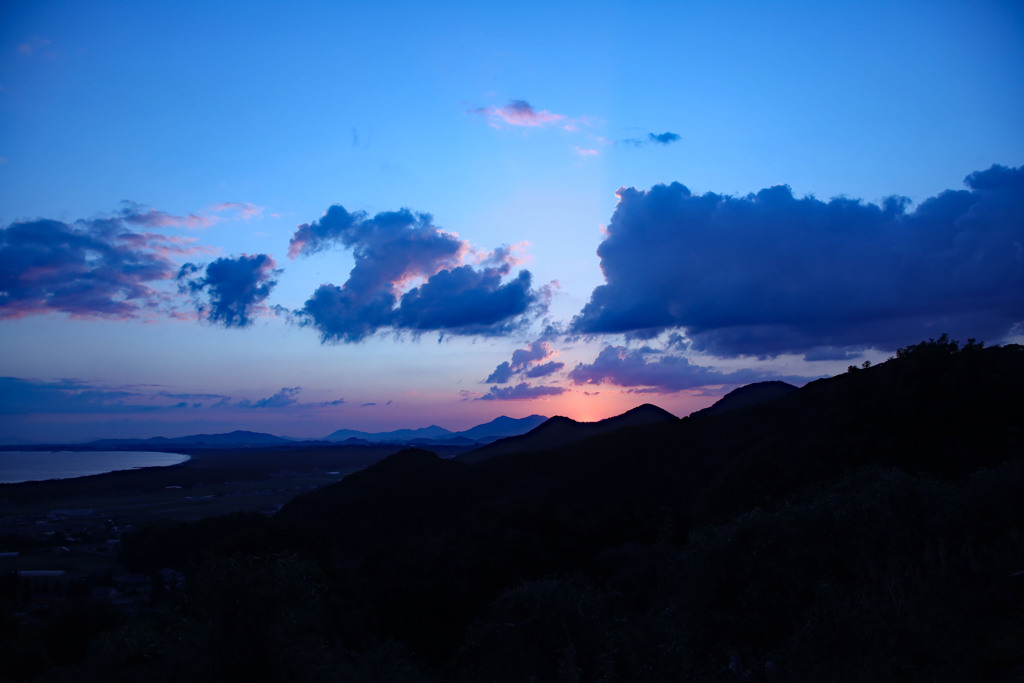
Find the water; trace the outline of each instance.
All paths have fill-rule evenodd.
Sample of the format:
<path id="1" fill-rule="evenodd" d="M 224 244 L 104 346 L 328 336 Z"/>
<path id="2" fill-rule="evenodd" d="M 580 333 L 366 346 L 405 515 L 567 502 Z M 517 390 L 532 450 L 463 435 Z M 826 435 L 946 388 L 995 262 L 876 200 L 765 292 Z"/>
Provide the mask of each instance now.
<path id="1" fill-rule="evenodd" d="M 60 451 L 56 452 L 34 451 L 0 451 L 0 483 L 17 483 L 29 481 L 72 478 L 145 467 L 174 465 L 188 460 L 189 456 L 181 454 L 143 451 Z"/>

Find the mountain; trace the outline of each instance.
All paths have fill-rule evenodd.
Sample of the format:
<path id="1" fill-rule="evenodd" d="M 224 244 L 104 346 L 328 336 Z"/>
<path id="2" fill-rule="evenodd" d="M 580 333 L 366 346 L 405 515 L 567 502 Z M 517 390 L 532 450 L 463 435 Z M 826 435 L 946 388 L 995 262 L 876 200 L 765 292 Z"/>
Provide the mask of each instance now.
<path id="1" fill-rule="evenodd" d="M 501 416 L 489 422 L 455 434 L 455 436 L 462 437 L 480 443 L 493 441 L 502 438 L 521 435 L 526 433 L 538 426 L 549 418 L 536 414 L 524 418 L 516 419 L 505 416 Z"/>
<path id="2" fill-rule="evenodd" d="M 213 434 L 199 434 L 173 438 L 161 437 L 156 437 L 145 439 L 103 439 L 90 442 L 86 445 L 91 448 L 123 448 L 133 446 L 155 447 L 170 446 L 245 447 L 287 445 L 296 441 L 274 435 L 241 430 L 236 430 L 229 433 Z"/>
<path id="3" fill-rule="evenodd" d="M 643 404 L 623 414 L 592 423 L 580 422 L 561 416 L 552 417 L 525 434 L 501 439 L 490 444 L 456 457 L 461 461 L 468 464 L 478 463 L 502 455 L 520 452 L 531 452 L 560 447 L 602 434 L 630 427 L 636 427 L 669 421 L 678 420 L 675 416 L 656 406 L 649 404 Z"/>
<path id="4" fill-rule="evenodd" d="M 443 439 L 454 435 L 450 430 L 434 425 L 428 427 L 415 429 L 403 429 L 386 432 L 380 432 L 372 433 L 349 429 L 341 429 L 333 432 L 324 438 L 328 441 L 344 441 L 351 438 L 355 438 L 374 443 L 407 443 L 419 439 Z"/>
<path id="5" fill-rule="evenodd" d="M 733 409 L 676 420 L 651 405 L 596 424 L 554 417 L 523 436 L 502 440 L 473 454 L 508 450 L 503 457 L 446 460 L 418 450 L 395 454 L 332 485 L 293 499 L 275 518 L 293 541 L 306 533 L 318 555 L 338 564 L 358 606 L 353 623 L 372 610 L 378 637 L 402 643 L 429 668 L 443 664 L 473 680 L 559 679 L 566 660 L 593 679 L 876 680 L 891 677 L 892 671 L 914 671 L 914 679 L 1016 680 L 1023 670 L 1020 519 L 1024 519 L 1023 346 L 963 349 L 925 342 L 888 362 L 796 388 L 758 387 L 730 398 Z M 609 429 L 609 425 L 643 423 L 629 429 Z"/>
<path id="6" fill-rule="evenodd" d="M 691 416 L 720 414 L 728 411 L 746 408 L 779 398 L 797 390 L 797 387 L 782 381 L 766 381 L 746 385 L 728 393 L 710 407 L 694 412 Z"/>
<path id="7" fill-rule="evenodd" d="M 429 447 L 432 442 L 440 444 L 472 446 L 476 444 L 488 443 L 500 438 L 524 434 L 548 418 L 538 415 L 532 415 L 525 418 L 517 419 L 501 416 L 491 421 L 460 432 L 454 432 L 435 425 L 418 429 L 406 429 L 372 433 L 349 429 L 336 430 L 325 438 L 329 441 L 346 441 L 350 439 L 357 439 L 369 443 L 390 443 L 416 445 Z"/>

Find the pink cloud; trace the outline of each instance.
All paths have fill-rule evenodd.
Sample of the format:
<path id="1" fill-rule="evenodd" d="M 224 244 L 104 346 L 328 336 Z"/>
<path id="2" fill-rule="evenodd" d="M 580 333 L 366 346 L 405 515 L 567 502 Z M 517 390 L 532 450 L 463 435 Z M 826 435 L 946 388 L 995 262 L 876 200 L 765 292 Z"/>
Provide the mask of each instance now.
<path id="1" fill-rule="evenodd" d="M 503 107 L 483 107 L 472 109 L 470 113 L 481 115 L 488 117 L 490 124 L 495 127 L 500 127 L 502 123 L 518 127 L 541 127 L 566 119 L 564 115 L 552 113 L 546 110 L 537 110 L 530 104 L 524 100 L 513 100 Z"/>

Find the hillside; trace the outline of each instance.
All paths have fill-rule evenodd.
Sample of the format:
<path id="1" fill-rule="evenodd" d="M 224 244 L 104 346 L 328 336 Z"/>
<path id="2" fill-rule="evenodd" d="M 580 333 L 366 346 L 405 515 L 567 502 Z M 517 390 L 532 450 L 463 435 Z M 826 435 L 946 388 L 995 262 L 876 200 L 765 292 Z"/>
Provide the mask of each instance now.
<path id="1" fill-rule="evenodd" d="M 561 416 L 550 418 L 525 434 L 506 438 L 458 456 L 459 460 L 468 464 L 473 464 L 502 455 L 539 451 L 561 447 L 603 434 L 630 427 L 639 427 L 663 422 L 677 420 L 675 416 L 654 405 L 644 404 L 623 414 L 592 423 L 580 422 Z"/>
<path id="2" fill-rule="evenodd" d="M 270 521 L 256 516 L 147 530 L 124 544 L 134 572 L 176 566 L 189 573 L 188 610 L 169 613 L 160 630 L 117 633 L 128 650 L 93 662 L 96 671 L 136 655 L 140 671 L 157 670 L 141 654 L 160 651 L 159 665 L 200 672 L 242 671 L 269 678 L 376 680 L 720 680 L 724 681 L 1017 680 L 1024 674 L 1024 532 L 1023 347 L 964 347 L 943 338 L 902 349 L 891 361 L 767 397 L 709 413 L 636 425 L 628 412 L 615 428 L 583 436 L 580 424 L 554 417 L 517 441 L 526 448 L 472 463 L 440 458 L 426 450 L 404 450 L 332 485 L 295 498 Z M 161 550 L 150 561 L 144 547 Z"/>

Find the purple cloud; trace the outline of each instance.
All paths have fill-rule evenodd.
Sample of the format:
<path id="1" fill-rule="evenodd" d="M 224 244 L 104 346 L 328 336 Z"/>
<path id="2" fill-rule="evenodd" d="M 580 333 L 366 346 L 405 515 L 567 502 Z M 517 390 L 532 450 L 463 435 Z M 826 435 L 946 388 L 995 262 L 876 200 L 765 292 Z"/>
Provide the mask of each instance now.
<path id="1" fill-rule="evenodd" d="M 606 346 L 592 364 L 578 364 L 568 375 L 575 385 L 611 384 L 626 387 L 648 387 L 651 391 L 670 393 L 712 385 L 746 384 L 771 379 L 779 379 L 797 384 L 804 384 L 808 378 L 794 377 L 781 377 L 771 374 L 745 369 L 732 372 L 719 372 L 706 367 L 691 364 L 687 358 L 659 352 L 649 348 L 631 349 L 620 346 Z M 656 360 L 648 359 L 656 356 Z"/>
<path id="2" fill-rule="evenodd" d="M 538 362 L 546 358 L 551 355 L 552 351 L 550 343 L 546 341 L 539 340 L 529 343 L 526 349 L 518 349 L 513 352 L 512 357 L 512 366 L 513 370 L 518 371 L 522 370 L 527 364 Z"/>
<path id="3" fill-rule="evenodd" d="M 435 331 L 454 334 L 481 335 L 503 334 L 524 324 L 527 315 L 542 310 L 546 302 L 543 293 L 532 290 L 530 272 L 522 269 L 512 280 L 502 282 L 517 261 L 510 247 L 503 247 L 491 254 L 478 256 L 485 265 L 481 268 L 460 264 L 473 250 L 467 242 L 433 225 L 431 215 L 403 210 L 378 214 L 370 219 L 364 212 L 350 213 L 338 205 L 331 207 L 319 221 L 298 226 L 288 250 L 291 257 L 312 254 L 338 244 L 352 250 L 356 262 L 344 285 L 322 284 L 296 315 L 305 323 L 317 327 L 323 341 L 357 342 L 385 328 L 412 332 Z M 402 289 L 418 278 L 424 282 L 402 293 Z"/>
<path id="4" fill-rule="evenodd" d="M 182 266 L 177 276 L 180 291 L 191 293 L 201 319 L 222 324 L 226 327 L 245 327 L 251 324 L 253 312 L 266 300 L 276 283 L 275 277 L 283 271 L 274 268 L 275 263 L 271 257 L 264 253 L 251 256 L 243 255 L 237 258 L 220 258 L 205 266 L 187 263 Z"/>
<path id="5" fill-rule="evenodd" d="M 513 352 L 511 362 L 503 362 L 496 367 L 494 371 L 483 383 L 505 384 L 515 375 L 526 372 L 528 377 L 538 377 L 547 375 L 564 366 L 564 364 L 558 364 L 558 368 L 537 374 L 529 374 L 527 370 L 528 366 L 539 362 L 551 356 L 553 351 L 550 343 L 541 339 L 529 343 L 525 349 L 517 349 Z"/>
<path id="6" fill-rule="evenodd" d="M 512 387 L 491 387 L 488 393 L 482 396 L 477 400 L 517 400 L 534 399 L 546 396 L 560 395 L 568 390 L 564 388 L 555 386 L 531 386 L 524 382 Z"/>
<path id="7" fill-rule="evenodd" d="M 607 283 L 596 288 L 571 328 L 582 334 L 625 333 L 643 339 L 671 329 L 684 332 L 692 348 L 722 355 L 839 354 L 845 349 L 892 348 L 937 330 L 956 335 L 998 340 L 1024 319 L 1024 170 L 994 166 L 966 177 L 967 190 L 942 192 L 907 213 L 907 199 L 892 197 L 879 205 L 841 198 L 825 202 L 809 197 L 797 200 L 787 186 L 776 186 L 742 198 L 714 194 L 694 195 L 682 184 L 658 185 L 647 191 L 624 188 L 598 254 Z"/>
<path id="8" fill-rule="evenodd" d="M 537 365 L 524 371 L 523 375 L 528 378 L 537 378 L 551 375 L 565 367 L 565 364 L 561 362 L 552 361 Z"/>

